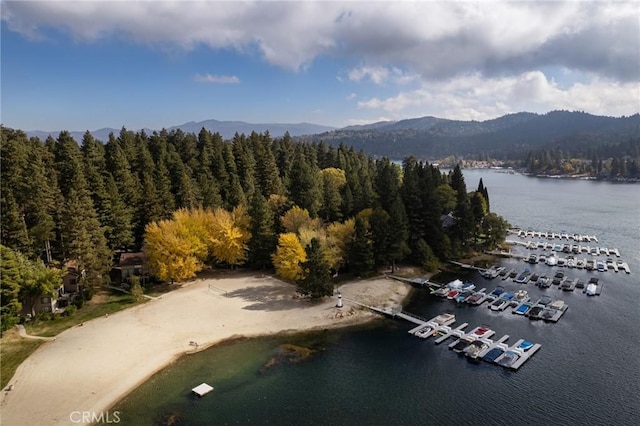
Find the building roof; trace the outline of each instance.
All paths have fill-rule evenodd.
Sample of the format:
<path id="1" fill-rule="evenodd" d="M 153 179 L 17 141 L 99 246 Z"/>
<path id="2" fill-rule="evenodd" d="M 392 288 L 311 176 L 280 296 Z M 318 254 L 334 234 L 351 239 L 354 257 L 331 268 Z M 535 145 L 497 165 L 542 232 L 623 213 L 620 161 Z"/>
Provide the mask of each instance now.
<path id="1" fill-rule="evenodd" d="M 121 253 L 118 264 L 119 267 L 128 266 L 132 266 L 143 265 L 144 261 L 144 254 L 141 252 L 134 253 Z"/>

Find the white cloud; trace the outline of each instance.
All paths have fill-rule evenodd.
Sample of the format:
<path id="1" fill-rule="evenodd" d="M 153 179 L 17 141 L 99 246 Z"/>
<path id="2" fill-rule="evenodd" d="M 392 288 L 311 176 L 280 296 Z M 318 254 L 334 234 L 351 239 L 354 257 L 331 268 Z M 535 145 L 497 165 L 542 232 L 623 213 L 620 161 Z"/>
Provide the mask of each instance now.
<path id="1" fill-rule="evenodd" d="M 230 2 L 131 1 L 125 2 L 89 1 L 3 2 L 2 19 L 10 29 L 32 37 L 43 36 L 47 27 L 65 31 L 78 41 L 89 42 L 108 37 L 116 37 L 142 44 L 168 46 L 189 50 L 198 45 L 205 45 L 215 49 L 230 49 L 249 54 L 257 52 L 271 64 L 291 70 L 306 69 L 318 55 L 330 55 L 360 62 L 377 71 L 353 75 L 355 79 L 367 77 L 376 83 L 393 75 L 389 73 L 395 66 L 429 80 L 440 80 L 476 72 L 486 76 L 514 75 L 548 66 L 567 67 L 623 81 L 640 81 L 640 43 L 637 1 L 625 2 L 530 2 L 446 2 L 442 1 L 408 2 Z"/>
<path id="2" fill-rule="evenodd" d="M 360 82 L 365 80 L 369 80 L 378 85 L 383 84 L 389 81 L 398 84 L 406 84 L 419 79 L 418 75 L 405 72 L 397 67 L 369 66 L 365 66 L 358 68 L 354 68 L 348 71 L 347 75 L 350 81 Z"/>
<path id="3" fill-rule="evenodd" d="M 530 71 L 514 76 L 487 79 L 478 74 L 456 77 L 446 82 L 426 84 L 415 90 L 400 92 L 396 95 L 385 98 L 374 97 L 357 103 L 359 109 L 383 112 L 395 119 L 433 115 L 445 118 L 471 120 L 482 120 L 494 118 L 509 113 L 525 111 L 542 113 L 557 109 L 580 110 L 603 115 L 631 115 L 638 112 L 638 101 L 640 97 L 640 83 L 621 83 L 594 76 L 586 83 L 574 83 L 564 89 L 539 71 Z"/>
<path id="4" fill-rule="evenodd" d="M 225 75 L 213 75 L 208 73 L 206 74 L 196 74 L 194 77 L 194 81 L 201 83 L 207 83 L 228 84 L 235 84 L 240 83 L 240 79 L 234 75 L 229 76 Z"/>
<path id="5" fill-rule="evenodd" d="M 348 101 L 355 99 L 357 97 L 356 93 L 352 93 L 354 92 L 350 93 L 344 98 Z"/>

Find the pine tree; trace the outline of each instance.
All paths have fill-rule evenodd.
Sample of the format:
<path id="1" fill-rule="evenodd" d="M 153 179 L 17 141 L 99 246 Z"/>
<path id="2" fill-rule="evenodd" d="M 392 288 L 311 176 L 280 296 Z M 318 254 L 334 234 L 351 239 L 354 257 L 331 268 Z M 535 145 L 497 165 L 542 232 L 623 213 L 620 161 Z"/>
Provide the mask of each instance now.
<path id="1" fill-rule="evenodd" d="M 352 243 L 349 248 L 349 267 L 353 274 L 360 276 L 365 276 L 371 273 L 375 267 L 375 261 L 373 245 L 367 222 L 364 218 L 358 216 L 355 220 L 354 238 Z"/>
<path id="2" fill-rule="evenodd" d="M 331 295 L 333 291 L 328 265 L 324 258 L 321 247 L 320 242 L 317 238 L 313 238 L 305 250 L 306 254 L 306 261 L 302 263 L 303 277 L 297 281 L 298 286 L 297 291 L 302 294 L 310 297 L 316 299 Z"/>
<path id="3" fill-rule="evenodd" d="M 254 267 L 265 269 L 271 265 L 271 255 L 275 252 L 277 241 L 274 229 L 273 215 L 266 200 L 259 191 L 255 191 L 250 204 L 249 215 L 251 219 L 251 225 L 250 229 L 251 237 L 248 244 L 249 252 L 249 262 Z"/>
<path id="4" fill-rule="evenodd" d="M 312 217 L 316 217 L 321 204 L 321 190 L 318 177 L 317 169 L 314 169 L 307 158 L 304 154 L 301 148 L 296 151 L 295 159 L 290 172 L 289 192 L 291 200 L 297 205 L 309 212 Z"/>

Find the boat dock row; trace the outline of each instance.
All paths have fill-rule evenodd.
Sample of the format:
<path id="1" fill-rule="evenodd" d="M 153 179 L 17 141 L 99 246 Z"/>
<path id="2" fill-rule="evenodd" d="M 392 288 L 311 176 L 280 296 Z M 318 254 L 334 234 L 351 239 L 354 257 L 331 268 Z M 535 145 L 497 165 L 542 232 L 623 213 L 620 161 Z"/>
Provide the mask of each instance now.
<path id="1" fill-rule="evenodd" d="M 522 238 L 537 238 L 560 239 L 572 240 L 580 242 L 598 242 L 597 237 L 592 235 L 584 235 L 575 233 L 571 234 L 565 231 L 561 231 L 560 233 L 550 232 L 546 232 L 534 231 L 530 230 L 526 231 L 518 229 L 509 229 L 508 231 L 510 234 L 514 234 Z"/>
<path id="2" fill-rule="evenodd" d="M 506 239 L 505 243 L 512 245 L 519 245 L 531 250 L 535 250 L 537 249 L 554 251 L 560 253 L 560 252 L 568 254 L 589 254 L 595 256 L 611 256 L 622 257 L 618 248 L 599 247 L 597 246 L 592 247 L 587 245 L 585 246 L 578 244 L 556 244 L 543 240 L 537 241 L 523 241 Z"/>
<path id="3" fill-rule="evenodd" d="M 444 313 L 410 330 L 409 333 L 424 339 L 435 338 L 434 343 L 441 344 L 448 340 L 453 339 L 448 348 L 459 354 L 464 356 L 471 362 L 477 362 L 484 361 L 494 363 L 513 370 L 517 370 L 534 354 L 541 348 L 541 344 L 533 344 L 523 339 L 519 340 L 510 347 L 505 343 L 510 336 L 506 335 L 495 341 L 490 338 L 496 333 L 486 326 L 478 326 L 467 332 L 465 330 L 469 323 L 463 323 L 455 327 L 451 327 L 455 321 L 455 315 L 448 313 Z"/>
<path id="4" fill-rule="evenodd" d="M 424 339 L 435 337 L 435 344 L 440 344 L 451 338 L 456 340 L 448 345 L 451 350 L 461 355 L 465 355 L 470 362 L 478 362 L 483 361 L 496 364 L 512 370 L 517 370 L 532 356 L 541 348 L 541 344 L 534 344 L 523 339 L 518 340 L 514 345 L 509 346 L 505 343 L 509 338 L 508 334 L 495 341 L 490 339 L 496 332 L 485 326 L 479 326 L 468 332 L 464 330 L 469 324 L 465 322 L 453 328 L 456 319 L 454 314 L 444 313 L 428 320 L 422 318 L 418 316 L 401 310 L 388 307 L 382 308 L 371 306 L 349 299 L 344 298 L 349 302 L 386 316 L 403 319 L 417 325 L 408 331 L 408 333 Z"/>
<path id="5" fill-rule="evenodd" d="M 508 292 L 501 286 L 497 286 L 493 291 L 489 292 L 484 288 L 474 292 L 475 287 L 471 288 L 469 283 L 460 285 L 460 280 L 455 280 L 439 289 L 432 291 L 435 296 L 444 297 L 457 303 L 464 303 L 474 306 L 479 306 L 486 302 L 488 308 L 493 311 L 500 312 L 510 309 L 513 314 L 520 314 L 532 320 L 542 320 L 546 322 L 557 322 L 568 309 L 568 305 L 561 299 L 555 299 L 545 295 L 537 300 L 531 299 L 527 291 L 521 290 L 514 292 Z M 595 295 L 597 288 L 587 286 L 589 290 L 588 295 Z"/>

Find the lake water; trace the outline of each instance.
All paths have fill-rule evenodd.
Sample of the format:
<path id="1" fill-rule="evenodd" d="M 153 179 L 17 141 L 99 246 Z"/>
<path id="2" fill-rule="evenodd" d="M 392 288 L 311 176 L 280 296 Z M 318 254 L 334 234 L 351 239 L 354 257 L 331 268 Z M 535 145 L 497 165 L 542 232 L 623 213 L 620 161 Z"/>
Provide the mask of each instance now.
<path id="1" fill-rule="evenodd" d="M 596 275 L 605 285 L 600 297 L 588 297 L 580 291 L 563 292 L 554 287 L 544 290 L 507 281 L 482 279 L 477 273 L 470 278 L 480 287 L 506 286 L 507 290 L 525 288 L 533 297 L 545 294 L 562 298 L 570 307 L 557 324 L 529 320 L 506 311 L 496 314 L 483 305 L 478 307 L 462 306 L 435 297 L 418 288 L 404 310 L 429 318 L 451 309 L 459 321 L 473 325 L 488 324 L 498 337 L 509 333 L 511 343 L 522 337 L 543 347 L 515 373 L 487 363 L 471 364 L 443 346 L 407 334 L 412 325 L 400 320 L 384 319 L 362 327 L 287 337 L 265 337 L 226 344 L 181 359 L 159 373 L 115 406 L 124 425 L 178 424 L 183 425 L 252 424 L 297 425 L 330 424 L 467 425 L 635 425 L 640 423 L 640 210 L 640 186 L 602 182 L 533 178 L 484 170 L 468 170 L 464 172 L 468 188 L 475 188 L 481 176 L 490 193 L 491 209 L 506 218 L 513 225 L 537 230 L 597 235 L 600 246 L 617 247 L 633 273 L 602 273 L 563 269 L 568 276 L 586 279 Z M 266 369 L 262 366 L 279 353 L 281 343 L 294 343 L 319 350 L 308 359 L 295 363 L 283 362 Z M 200 400 L 190 395 L 190 389 L 203 381 L 215 386 L 215 391 Z M 522 270 L 528 265 L 518 260 L 504 260 L 502 264 Z M 536 264 L 530 269 L 549 275 L 554 269 Z"/>

